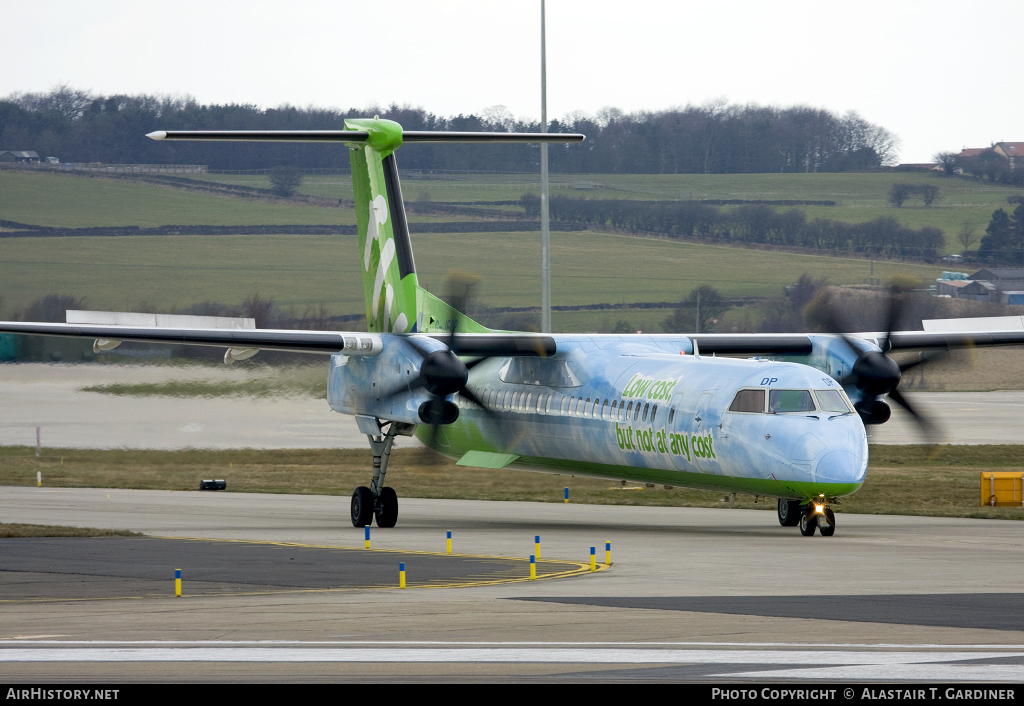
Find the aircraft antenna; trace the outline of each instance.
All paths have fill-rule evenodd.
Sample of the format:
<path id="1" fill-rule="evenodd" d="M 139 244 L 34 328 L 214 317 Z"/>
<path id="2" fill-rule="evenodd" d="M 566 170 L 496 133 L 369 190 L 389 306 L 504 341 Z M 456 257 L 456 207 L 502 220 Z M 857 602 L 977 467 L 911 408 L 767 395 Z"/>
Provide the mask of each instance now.
<path id="1" fill-rule="evenodd" d="M 548 333 L 552 332 L 551 309 L 550 254 L 549 204 L 548 159 L 548 148 L 546 143 L 541 143 L 541 197 L 540 206 L 542 253 L 542 311 L 541 332 Z M 541 132 L 546 133 L 548 129 L 546 99 L 546 39 L 545 16 L 545 0 L 541 0 Z"/>

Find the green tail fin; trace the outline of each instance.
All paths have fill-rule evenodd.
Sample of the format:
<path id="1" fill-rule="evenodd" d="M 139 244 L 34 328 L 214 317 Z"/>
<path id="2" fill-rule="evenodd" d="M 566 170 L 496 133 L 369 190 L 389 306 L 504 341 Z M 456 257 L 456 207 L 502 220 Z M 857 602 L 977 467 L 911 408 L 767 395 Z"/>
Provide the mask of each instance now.
<path id="1" fill-rule="evenodd" d="M 345 120 L 345 129 L 369 132 L 369 139 L 364 143 L 349 148 L 357 222 L 360 259 L 364 268 L 363 279 L 367 327 L 370 332 L 393 333 L 450 331 L 453 327 L 462 332 L 486 332 L 490 331 L 442 301 L 418 285 L 411 243 L 394 153 L 402 143 L 402 127 L 396 122 L 374 118 Z"/>

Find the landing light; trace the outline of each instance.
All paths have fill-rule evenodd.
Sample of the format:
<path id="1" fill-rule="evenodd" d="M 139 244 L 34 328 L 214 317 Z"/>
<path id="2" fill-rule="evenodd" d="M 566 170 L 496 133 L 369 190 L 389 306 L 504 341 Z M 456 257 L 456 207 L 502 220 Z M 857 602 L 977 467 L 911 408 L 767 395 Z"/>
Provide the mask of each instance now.
<path id="1" fill-rule="evenodd" d="M 815 511 L 819 514 L 823 513 L 824 507 L 824 505 L 817 505 L 816 503 L 815 507 Z"/>

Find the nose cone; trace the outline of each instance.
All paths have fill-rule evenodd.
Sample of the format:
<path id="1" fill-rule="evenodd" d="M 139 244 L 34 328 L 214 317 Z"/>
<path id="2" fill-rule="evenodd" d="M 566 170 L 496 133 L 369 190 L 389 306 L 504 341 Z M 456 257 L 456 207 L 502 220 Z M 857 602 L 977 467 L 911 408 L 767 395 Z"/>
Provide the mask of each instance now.
<path id="1" fill-rule="evenodd" d="M 849 449 L 832 450 L 822 457 L 818 463 L 815 474 L 815 480 L 820 483 L 855 484 L 863 483 L 865 475 L 865 466 L 864 459 L 861 454 Z"/>

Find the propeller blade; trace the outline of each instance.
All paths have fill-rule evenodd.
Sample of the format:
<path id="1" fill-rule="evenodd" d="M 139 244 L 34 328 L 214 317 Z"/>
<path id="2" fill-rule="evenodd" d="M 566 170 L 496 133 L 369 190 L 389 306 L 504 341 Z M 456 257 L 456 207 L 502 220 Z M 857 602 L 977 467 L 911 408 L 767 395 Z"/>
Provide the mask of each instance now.
<path id="1" fill-rule="evenodd" d="M 381 397 L 381 402 L 388 402 L 399 395 L 412 392 L 427 385 L 427 381 L 421 374 L 411 382 L 398 384 Z"/>
<path id="2" fill-rule="evenodd" d="M 478 406 L 485 414 L 492 421 L 496 419 L 496 416 L 493 411 L 488 408 L 486 404 L 479 399 L 469 388 L 464 388 L 459 392 L 460 396 Z"/>
<path id="3" fill-rule="evenodd" d="M 476 366 L 490 359 L 495 356 L 484 356 L 470 361 L 465 363 L 466 368 L 469 370 L 473 369 Z"/>
<path id="4" fill-rule="evenodd" d="M 902 364 L 899 366 L 901 374 L 914 368 L 946 357 L 949 355 L 949 351 L 941 351 L 937 352 L 921 352 L 919 359 Z"/>
<path id="5" fill-rule="evenodd" d="M 937 443 L 936 425 L 933 422 L 914 408 L 910 403 L 896 388 L 889 392 L 889 398 L 894 401 L 908 412 L 918 425 L 928 440 L 933 443 Z"/>
<path id="6" fill-rule="evenodd" d="M 426 358 L 432 351 L 424 347 L 422 343 L 410 336 L 405 336 L 403 339 L 405 343 L 414 349 L 422 358 Z"/>

